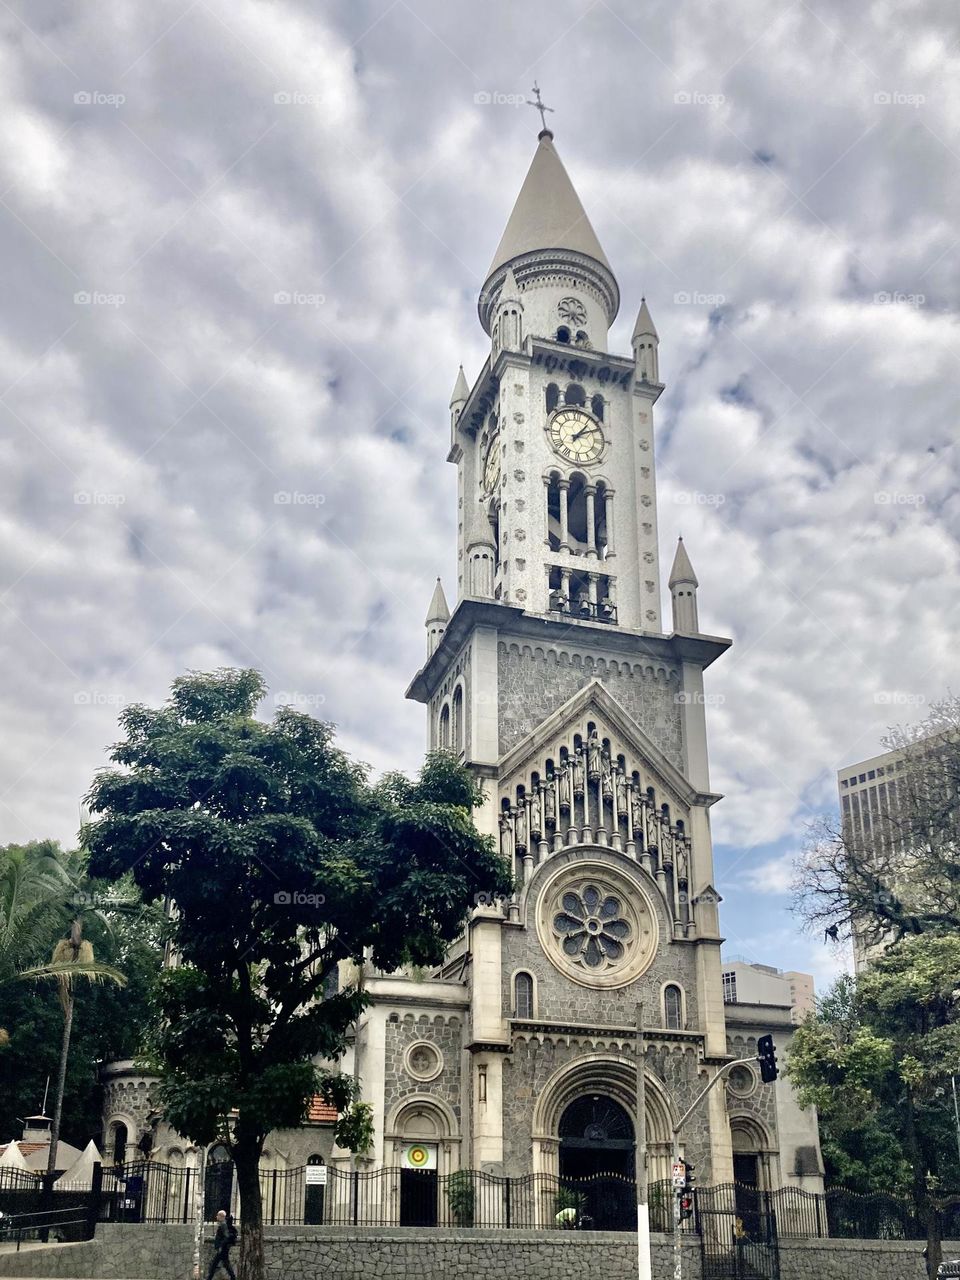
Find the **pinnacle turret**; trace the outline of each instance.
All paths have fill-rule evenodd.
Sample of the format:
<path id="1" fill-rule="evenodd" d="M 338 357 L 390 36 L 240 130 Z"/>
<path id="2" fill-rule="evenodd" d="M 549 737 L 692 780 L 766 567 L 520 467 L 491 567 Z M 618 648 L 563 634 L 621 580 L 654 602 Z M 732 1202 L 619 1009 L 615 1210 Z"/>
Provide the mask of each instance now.
<path id="1" fill-rule="evenodd" d="M 675 632 L 690 634 L 699 634 L 697 595 L 698 581 L 684 545 L 682 537 L 679 537 L 669 581 L 672 604 L 673 627 Z"/>

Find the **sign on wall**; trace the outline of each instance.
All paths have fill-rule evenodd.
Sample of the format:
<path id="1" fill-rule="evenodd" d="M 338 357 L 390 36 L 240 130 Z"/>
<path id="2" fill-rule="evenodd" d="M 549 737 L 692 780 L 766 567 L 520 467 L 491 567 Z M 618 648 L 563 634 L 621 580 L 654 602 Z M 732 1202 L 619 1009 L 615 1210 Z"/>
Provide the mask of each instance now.
<path id="1" fill-rule="evenodd" d="M 325 1186 L 327 1182 L 327 1167 L 322 1165 L 308 1165 L 305 1169 L 305 1184 Z"/>
<path id="2" fill-rule="evenodd" d="M 404 1147 L 402 1163 L 403 1167 L 420 1170 L 437 1170 L 437 1145 L 427 1143 L 415 1143 Z"/>

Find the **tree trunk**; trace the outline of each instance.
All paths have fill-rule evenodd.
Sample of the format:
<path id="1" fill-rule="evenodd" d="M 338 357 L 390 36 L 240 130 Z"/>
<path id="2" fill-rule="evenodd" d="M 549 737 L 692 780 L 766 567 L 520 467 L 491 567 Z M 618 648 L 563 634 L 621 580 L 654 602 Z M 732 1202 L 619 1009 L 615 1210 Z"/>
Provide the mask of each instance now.
<path id="1" fill-rule="evenodd" d="M 264 1280 L 265 1269 L 261 1191 L 259 1175 L 259 1162 L 263 1143 L 245 1138 L 234 1144 L 233 1155 L 236 1168 L 240 1202 L 240 1251 L 238 1271 L 238 1280 Z"/>
<path id="2" fill-rule="evenodd" d="M 942 1257 L 939 1214 L 927 1183 L 927 1166 L 917 1130 L 912 1090 L 906 1090 L 904 1113 L 904 1134 L 906 1150 L 911 1165 L 913 1198 L 920 1225 L 924 1228 L 927 1245 L 926 1263 L 928 1276 L 936 1277 Z"/>
<path id="3" fill-rule="evenodd" d="M 71 989 L 67 995 L 64 1011 L 64 1020 L 61 1049 L 50 1137 L 50 1145 L 47 1164 L 47 1173 L 53 1173 L 55 1169 L 62 1114 L 62 1108 L 74 1008 L 74 995 Z"/>

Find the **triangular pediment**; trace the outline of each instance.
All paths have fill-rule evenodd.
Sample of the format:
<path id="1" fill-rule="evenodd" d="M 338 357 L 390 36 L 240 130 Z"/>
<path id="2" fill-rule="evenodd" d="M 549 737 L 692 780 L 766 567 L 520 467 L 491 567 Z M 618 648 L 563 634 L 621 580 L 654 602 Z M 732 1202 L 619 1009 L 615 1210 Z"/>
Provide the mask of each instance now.
<path id="1" fill-rule="evenodd" d="M 642 775 L 645 785 L 652 785 L 663 800 L 689 808 L 696 804 L 710 803 L 717 797 L 701 795 L 601 682 L 595 679 L 583 687 L 547 717 L 525 738 L 500 759 L 498 769 L 501 788 L 509 789 L 515 782 L 524 786 L 532 771 L 542 774 L 543 762 L 548 759 L 557 762 L 561 751 L 572 751 L 574 741 L 587 742 L 588 726 L 593 725 L 600 742 L 609 742 L 609 752 L 615 758 L 623 755 L 628 773 L 636 771 Z"/>

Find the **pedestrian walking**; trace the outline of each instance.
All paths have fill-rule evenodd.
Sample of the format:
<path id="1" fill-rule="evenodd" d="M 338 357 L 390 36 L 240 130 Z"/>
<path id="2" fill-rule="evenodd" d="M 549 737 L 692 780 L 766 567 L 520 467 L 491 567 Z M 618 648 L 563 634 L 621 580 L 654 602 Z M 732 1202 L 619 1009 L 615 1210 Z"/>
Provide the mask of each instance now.
<path id="1" fill-rule="evenodd" d="M 229 1280 L 236 1280 L 236 1274 L 231 1264 L 229 1254 L 230 1250 L 237 1242 L 238 1235 L 233 1216 L 225 1210 L 220 1210 L 215 1217 L 217 1225 L 214 1240 L 214 1253 L 211 1260 L 206 1280 L 212 1280 L 218 1268 L 222 1265 L 226 1272 Z"/>

